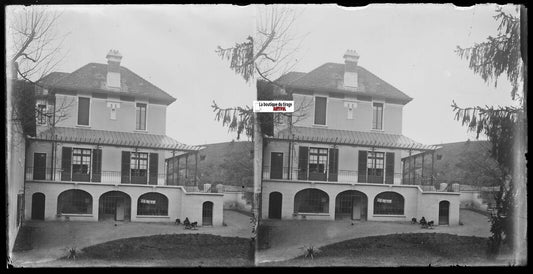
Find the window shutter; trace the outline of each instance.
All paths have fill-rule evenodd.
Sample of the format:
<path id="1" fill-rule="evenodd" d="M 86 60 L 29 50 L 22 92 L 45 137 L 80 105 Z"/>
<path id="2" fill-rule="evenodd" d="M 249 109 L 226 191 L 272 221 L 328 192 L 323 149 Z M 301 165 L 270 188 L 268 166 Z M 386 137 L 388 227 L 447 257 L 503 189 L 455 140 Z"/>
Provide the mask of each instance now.
<path id="1" fill-rule="evenodd" d="M 78 125 L 89 125 L 89 119 L 90 103 L 90 99 L 88 98 L 81 98 L 80 96 L 78 103 Z"/>
<path id="2" fill-rule="evenodd" d="M 335 148 L 330 148 L 329 151 L 329 176 L 328 181 L 337 181 L 338 179 L 338 152 L 339 150 Z"/>
<path id="3" fill-rule="evenodd" d="M 122 151 L 122 155 L 121 174 L 121 182 L 122 184 L 126 184 L 130 183 L 130 152 L 126 151 Z"/>
<path id="4" fill-rule="evenodd" d="M 314 123 L 318 125 L 326 125 L 326 112 L 327 98 L 325 97 L 315 97 L 315 112 Z"/>
<path id="5" fill-rule="evenodd" d="M 149 184 L 152 185 L 157 185 L 158 173 L 158 153 L 150 153 L 149 158 Z"/>
<path id="6" fill-rule="evenodd" d="M 360 150 L 359 152 L 358 159 L 358 182 L 362 183 L 366 183 L 367 179 L 367 151 Z"/>
<path id="7" fill-rule="evenodd" d="M 394 178 L 394 153 L 390 152 L 387 152 L 386 155 L 386 164 L 385 169 L 386 167 L 385 182 L 387 184 L 393 184 Z"/>
<path id="8" fill-rule="evenodd" d="M 93 149 L 92 168 L 92 182 L 101 182 L 102 164 L 102 150 L 100 149 Z"/>
<path id="9" fill-rule="evenodd" d="M 71 181 L 71 168 L 72 148 L 70 147 L 62 147 L 62 156 L 61 165 L 62 169 L 61 178 L 62 181 Z"/>
<path id="10" fill-rule="evenodd" d="M 298 173 L 298 180 L 307 180 L 308 160 L 308 147 L 300 146 L 299 149 L 299 153 L 298 158 L 299 156 Z"/>

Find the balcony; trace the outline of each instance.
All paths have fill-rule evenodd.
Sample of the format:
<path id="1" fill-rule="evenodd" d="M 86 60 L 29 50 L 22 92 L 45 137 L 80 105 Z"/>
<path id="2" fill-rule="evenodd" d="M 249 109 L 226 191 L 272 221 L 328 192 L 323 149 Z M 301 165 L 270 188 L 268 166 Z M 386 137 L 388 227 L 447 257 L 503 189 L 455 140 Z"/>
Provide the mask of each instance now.
<path id="1" fill-rule="evenodd" d="M 203 187 L 199 188 L 195 183 L 194 176 L 185 177 L 184 175 L 161 173 L 156 175 L 138 176 L 141 174 L 131 174 L 123 179 L 121 171 L 103 171 L 97 174 L 92 172 L 88 173 L 80 173 L 72 172 L 65 174 L 63 169 L 56 168 L 52 169 L 48 168 L 39 168 L 27 167 L 25 174 L 25 181 L 40 182 L 83 182 L 99 184 L 129 185 L 180 186 L 184 187 L 187 192 L 202 192 Z M 216 188 L 211 188 L 210 192 L 216 191 Z"/>
<path id="2" fill-rule="evenodd" d="M 408 180 L 403 180 L 405 179 L 402 173 L 394 173 L 392 180 L 386 181 L 385 175 L 377 176 L 378 175 L 361 174 L 361 177 L 357 170 L 338 170 L 337 173 L 321 172 L 322 173 L 302 170 L 295 168 L 290 170 L 286 167 L 272 171 L 270 166 L 264 166 L 262 173 L 262 180 L 278 180 L 288 182 L 298 182 L 307 181 L 331 183 L 370 184 L 393 184 L 393 182 L 400 182 L 401 185 L 417 185 L 425 192 L 459 192 L 459 187 L 453 188 L 452 185 L 444 185 L 439 183 L 429 176 L 423 177 L 419 176 L 414 181 L 412 177 Z M 418 184 L 409 184 L 406 182 L 415 182 Z"/>

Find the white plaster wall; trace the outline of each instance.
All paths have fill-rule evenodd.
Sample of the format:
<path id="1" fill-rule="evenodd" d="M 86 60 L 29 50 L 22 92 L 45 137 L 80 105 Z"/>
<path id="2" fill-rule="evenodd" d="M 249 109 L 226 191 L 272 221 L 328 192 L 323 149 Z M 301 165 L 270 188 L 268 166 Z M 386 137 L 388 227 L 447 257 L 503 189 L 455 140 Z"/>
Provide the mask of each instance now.
<path id="1" fill-rule="evenodd" d="M 19 131 L 13 129 L 13 123 L 8 124 L 7 144 L 6 175 L 7 175 L 6 188 L 6 206 L 7 236 L 8 252 L 10 256 L 12 250 L 19 230 L 20 224 L 17 225 L 17 196 L 24 193 L 24 168 L 25 162 L 24 158 L 25 154 L 25 141 L 22 135 Z M 9 108 L 6 113 L 10 113 Z"/>
<path id="2" fill-rule="evenodd" d="M 203 203 L 208 201 L 213 202 L 213 226 L 221 226 L 223 222 L 223 194 L 217 193 L 183 193 L 183 196 L 181 210 L 182 222 L 187 216 L 191 222 L 198 222 L 199 225 L 203 225 L 202 222 L 202 211 Z"/>
<path id="3" fill-rule="evenodd" d="M 422 193 L 418 187 L 414 186 L 398 185 L 364 184 L 326 183 L 293 181 L 288 182 L 264 180 L 262 190 L 262 216 L 268 216 L 269 195 L 273 192 L 280 192 L 282 195 L 282 219 L 289 219 L 296 218 L 293 216 L 294 206 L 294 197 L 298 191 L 309 188 L 315 188 L 326 192 L 329 197 L 329 212 L 324 214 L 306 214 L 306 219 L 335 220 L 335 200 L 338 194 L 347 190 L 354 190 L 362 192 L 367 195 L 368 205 L 367 220 L 372 221 L 409 221 L 416 216 L 418 220 L 422 216 L 434 216 L 436 206 L 436 224 L 438 221 L 438 203 L 442 200 L 448 200 L 450 203 L 450 224 L 454 225 L 458 224 L 459 209 L 459 193 L 446 193 L 428 194 Z M 380 192 L 392 191 L 398 193 L 404 197 L 404 215 L 383 215 L 373 214 L 374 199 Z"/>
<path id="4" fill-rule="evenodd" d="M 83 190 L 91 194 L 93 201 L 92 214 L 74 214 L 70 216 L 70 220 L 98 221 L 99 200 L 101 195 L 109 191 L 121 191 L 129 195 L 131 199 L 131 221 L 142 222 L 173 222 L 178 218 L 183 221 L 188 216 L 191 222 L 196 221 L 201 225 L 202 213 L 202 203 L 206 201 L 210 201 L 214 203 L 213 216 L 213 225 L 217 226 L 222 225 L 223 219 L 223 205 L 222 194 L 202 193 L 185 193 L 182 187 L 176 186 L 159 186 L 137 185 L 113 185 L 101 183 L 84 183 L 62 182 L 26 182 L 26 189 L 25 214 L 27 219 L 31 218 L 32 195 L 35 193 L 43 193 L 45 196 L 45 220 L 57 220 L 57 200 L 60 193 L 70 189 L 78 189 Z M 137 215 L 137 202 L 139 197 L 144 193 L 156 192 L 165 195 L 168 199 L 169 203 L 168 216 L 141 216 Z"/>
<path id="5" fill-rule="evenodd" d="M 136 103 L 147 103 L 146 131 L 139 131 L 153 134 L 164 135 L 166 123 L 166 105 L 153 104 L 143 101 L 122 101 L 117 98 L 109 98 L 105 99 L 99 98 L 94 98 L 90 95 L 81 95 L 79 96 L 91 98 L 90 102 L 89 121 L 89 126 L 77 126 L 78 104 L 78 96 L 58 94 L 56 96 L 56 107 L 64 106 L 66 117 L 55 125 L 59 127 L 76 127 L 89 128 L 99 130 L 104 130 L 128 132 L 140 132 L 136 130 Z M 120 103 L 120 107 L 116 110 L 116 120 L 111 119 L 111 109 L 107 105 L 108 102 L 116 102 Z"/>
<path id="6" fill-rule="evenodd" d="M 303 118 L 294 126 L 314 127 L 314 99 L 316 96 L 323 97 L 327 97 L 326 118 L 326 125 L 319 126 L 330 129 L 334 129 L 356 131 L 372 131 L 372 124 L 373 114 L 372 101 L 363 101 L 352 98 L 334 98 L 327 95 L 317 93 L 313 95 L 294 94 L 293 99 L 297 110 L 300 105 L 308 106 L 303 110 L 295 114 Z M 375 101 L 384 103 L 383 118 L 383 132 L 393 134 L 402 134 L 403 105 L 388 103 L 381 101 Z M 343 104 L 346 102 L 355 102 L 356 106 L 353 110 L 353 119 L 348 119 L 348 108 Z"/>
<path id="7" fill-rule="evenodd" d="M 420 192 L 419 195 L 419 205 L 418 209 L 417 218 L 419 221 L 423 216 L 428 221 L 434 221 L 435 225 L 438 225 L 439 219 L 439 203 L 442 201 L 450 201 L 449 216 L 449 225 L 458 225 L 459 223 L 460 197 L 459 193 L 445 192 Z"/>

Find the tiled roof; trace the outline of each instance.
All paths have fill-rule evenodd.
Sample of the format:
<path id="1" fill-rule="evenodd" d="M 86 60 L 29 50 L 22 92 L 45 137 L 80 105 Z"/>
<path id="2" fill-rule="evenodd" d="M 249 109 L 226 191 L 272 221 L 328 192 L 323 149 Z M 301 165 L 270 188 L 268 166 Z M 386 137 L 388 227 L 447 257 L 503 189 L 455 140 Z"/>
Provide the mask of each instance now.
<path id="1" fill-rule="evenodd" d="M 349 92 L 357 95 L 372 96 L 381 99 L 390 99 L 398 101 L 405 104 L 413 99 L 393 86 L 389 84 L 377 76 L 360 66 L 357 67 L 358 79 L 358 88 L 355 92 L 347 89 L 339 88 L 338 82 L 343 83 L 345 66 L 344 64 L 334 63 L 326 63 L 306 74 L 298 72 L 292 75 L 289 73 L 279 78 L 278 81 L 290 87 L 311 90 L 335 91 L 344 93 Z"/>
<path id="2" fill-rule="evenodd" d="M 53 140 L 74 143 L 84 143 L 106 145 L 124 146 L 131 147 L 138 147 L 173 150 L 184 150 L 195 151 L 203 149 L 203 147 L 186 145 L 177 141 L 172 138 L 165 135 L 159 135 L 142 133 L 122 132 L 102 130 L 97 130 L 81 128 L 77 128 L 55 127 L 55 132 L 52 136 L 52 129 L 48 129 L 42 132 L 35 137 L 30 137 L 31 139 L 40 140 Z M 56 138 L 52 138 L 54 134 Z"/>
<path id="3" fill-rule="evenodd" d="M 306 74 L 307 73 L 291 71 L 293 72 L 289 72 L 283 75 L 279 78 L 278 78 L 277 82 L 284 84 L 290 84 L 290 83 L 295 81 L 306 75 Z"/>
<path id="4" fill-rule="evenodd" d="M 61 72 L 51 72 L 38 81 L 40 82 L 38 83 L 48 86 L 56 84 L 56 83 L 65 77 L 69 75 L 69 73 Z"/>
<path id="5" fill-rule="evenodd" d="M 48 75 L 41 81 L 45 86 L 72 90 L 98 90 L 119 95 L 127 95 L 160 101 L 169 104 L 177 100 L 167 93 L 141 77 L 128 69 L 121 66 L 121 81 L 122 89 L 119 91 L 104 88 L 107 75 L 107 64 L 94 63 L 90 63 L 69 74 L 60 73 L 54 72 Z"/>
<path id="6" fill-rule="evenodd" d="M 293 127 L 292 132 L 295 141 L 306 141 L 353 145 L 381 147 L 420 150 L 434 150 L 438 148 L 437 146 L 421 144 L 403 135 L 389 134 L 377 132 L 363 132 L 357 131 L 339 130 L 323 128 Z M 283 139 L 288 140 L 293 139 L 287 128 L 280 131 L 277 135 L 272 138 L 276 139 Z"/>

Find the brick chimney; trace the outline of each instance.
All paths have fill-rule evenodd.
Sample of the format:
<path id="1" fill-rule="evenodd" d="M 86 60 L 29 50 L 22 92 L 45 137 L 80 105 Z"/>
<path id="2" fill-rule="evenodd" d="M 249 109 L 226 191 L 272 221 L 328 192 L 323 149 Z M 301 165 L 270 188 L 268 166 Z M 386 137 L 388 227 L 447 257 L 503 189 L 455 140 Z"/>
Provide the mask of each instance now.
<path id="1" fill-rule="evenodd" d="M 110 50 L 106 56 L 108 63 L 108 70 L 106 80 L 107 78 L 106 84 L 108 88 L 115 89 L 120 89 L 121 87 L 120 63 L 121 62 L 122 56 L 119 52 L 118 50 Z"/>
<path id="2" fill-rule="evenodd" d="M 344 88 L 346 89 L 350 89 L 355 91 L 358 87 L 358 81 L 357 66 L 359 57 L 358 53 L 354 50 L 347 50 L 343 57 L 345 61 L 344 84 Z"/>

